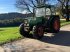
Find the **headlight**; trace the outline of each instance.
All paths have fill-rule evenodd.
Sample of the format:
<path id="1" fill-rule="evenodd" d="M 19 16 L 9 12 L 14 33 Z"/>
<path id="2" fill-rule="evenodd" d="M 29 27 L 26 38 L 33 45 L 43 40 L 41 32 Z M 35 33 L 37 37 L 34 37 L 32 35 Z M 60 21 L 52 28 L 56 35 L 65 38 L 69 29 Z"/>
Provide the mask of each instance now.
<path id="1" fill-rule="evenodd" d="M 29 24 L 26 25 L 29 26 Z"/>

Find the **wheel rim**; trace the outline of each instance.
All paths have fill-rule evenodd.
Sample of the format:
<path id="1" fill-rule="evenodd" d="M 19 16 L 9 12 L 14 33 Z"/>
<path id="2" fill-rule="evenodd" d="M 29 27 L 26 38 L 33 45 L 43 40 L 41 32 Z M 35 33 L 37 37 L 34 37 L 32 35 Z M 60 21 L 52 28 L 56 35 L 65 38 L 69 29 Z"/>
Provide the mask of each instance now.
<path id="1" fill-rule="evenodd" d="M 54 28 L 55 30 L 59 30 L 60 26 L 59 21 L 56 19 L 54 22 Z"/>
<path id="2" fill-rule="evenodd" d="M 38 27 L 38 35 L 41 36 L 44 34 L 43 27 Z"/>

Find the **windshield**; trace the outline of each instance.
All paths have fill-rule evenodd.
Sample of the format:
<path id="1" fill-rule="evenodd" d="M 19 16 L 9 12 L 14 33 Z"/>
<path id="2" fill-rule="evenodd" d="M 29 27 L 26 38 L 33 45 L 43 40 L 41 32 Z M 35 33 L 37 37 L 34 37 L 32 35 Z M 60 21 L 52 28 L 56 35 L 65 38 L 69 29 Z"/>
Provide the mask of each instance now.
<path id="1" fill-rule="evenodd" d="M 51 10 L 48 8 L 44 9 L 46 8 L 37 8 L 35 9 L 36 13 L 36 17 L 39 17 L 47 15 L 51 15 Z"/>
<path id="2" fill-rule="evenodd" d="M 36 13 L 36 17 L 46 16 L 45 15 L 45 8 L 37 8 L 35 9 Z"/>

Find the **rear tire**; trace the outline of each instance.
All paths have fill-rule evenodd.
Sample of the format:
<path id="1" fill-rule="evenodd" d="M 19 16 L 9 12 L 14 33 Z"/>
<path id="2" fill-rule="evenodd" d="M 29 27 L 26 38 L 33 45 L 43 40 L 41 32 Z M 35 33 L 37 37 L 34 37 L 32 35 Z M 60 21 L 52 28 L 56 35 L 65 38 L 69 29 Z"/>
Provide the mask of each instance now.
<path id="1" fill-rule="evenodd" d="M 51 24 L 51 29 L 53 33 L 58 33 L 60 29 L 60 18 L 58 17 L 54 17 L 56 18 L 52 19 Z"/>

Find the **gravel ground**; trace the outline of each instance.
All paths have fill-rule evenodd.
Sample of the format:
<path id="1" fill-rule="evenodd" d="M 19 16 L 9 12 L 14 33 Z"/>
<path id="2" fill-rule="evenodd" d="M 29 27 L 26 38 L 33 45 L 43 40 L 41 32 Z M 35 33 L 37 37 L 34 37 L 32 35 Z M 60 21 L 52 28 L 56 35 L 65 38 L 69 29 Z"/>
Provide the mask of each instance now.
<path id="1" fill-rule="evenodd" d="M 17 41 L 5 44 L 1 46 L 0 47 L 0 52 L 70 52 L 70 25 L 66 25 L 66 26 L 61 27 L 61 31 L 60 32 L 56 34 L 49 33 L 46 35 L 45 33 L 45 36 L 40 40 L 33 39 L 29 38 L 25 38 Z"/>

